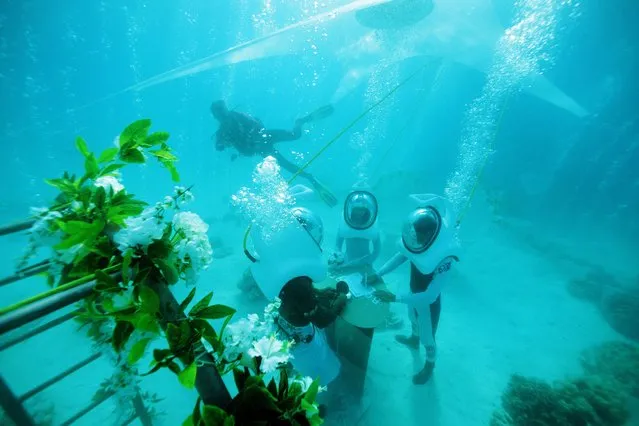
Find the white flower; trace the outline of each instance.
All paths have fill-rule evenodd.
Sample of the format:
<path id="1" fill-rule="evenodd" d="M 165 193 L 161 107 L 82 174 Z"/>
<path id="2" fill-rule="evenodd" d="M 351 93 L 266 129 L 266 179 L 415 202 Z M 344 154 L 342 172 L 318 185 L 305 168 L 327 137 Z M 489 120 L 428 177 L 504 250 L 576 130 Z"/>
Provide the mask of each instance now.
<path id="1" fill-rule="evenodd" d="M 103 176 L 95 180 L 94 185 L 97 187 L 101 187 L 107 190 L 111 188 L 114 194 L 119 192 L 125 188 L 116 177 L 111 175 Z"/>
<path id="2" fill-rule="evenodd" d="M 161 220 L 156 217 L 156 209 L 153 207 L 149 207 L 142 212 L 139 216 L 126 219 L 125 222 L 126 227 L 117 232 L 114 236 L 114 242 L 118 245 L 118 249 L 123 252 L 130 248 L 134 248 L 140 246 L 144 248 L 148 247 L 154 240 L 158 240 L 162 238 L 166 225 Z"/>
<path id="3" fill-rule="evenodd" d="M 245 318 L 231 324 L 229 324 L 225 330 L 223 337 L 223 343 L 225 347 L 224 358 L 228 361 L 233 361 L 246 352 L 250 347 L 253 340 L 254 324 Z"/>
<path id="4" fill-rule="evenodd" d="M 248 354 L 252 357 L 261 357 L 262 360 L 260 368 L 263 373 L 269 373 L 273 371 L 281 364 L 288 362 L 292 356 L 288 352 L 288 344 L 279 340 L 274 336 L 268 337 L 263 337 L 259 340 L 253 343 L 252 348 L 248 350 Z"/>
<path id="5" fill-rule="evenodd" d="M 207 269 L 212 261 L 213 255 L 212 249 L 207 234 L 208 226 L 198 215 L 191 212 L 179 212 L 173 218 L 173 227 L 175 232 L 183 237 L 174 247 L 174 251 L 182 265 L 181 269 L 184 275 L 187 280 L 187 284 L 194 284 L 200 271 Z"/>
<path id="6" fill-rule="evenodd" d="M 173 218 L 173 225 L 175 230 L 182 230 L 187 237 L 196 234 L 205 234 L 208 230 L 208 226 L 197 214 L 190 212 L 178 212 Z"/>
<path id="7" fill-rule="evenodd" d="M 178 200 L 178 206 L 192 202 L 195 198 L 193 194 L 187 188 L 180 186 L 175 186 L 174 191 L 173 198 Z"/>

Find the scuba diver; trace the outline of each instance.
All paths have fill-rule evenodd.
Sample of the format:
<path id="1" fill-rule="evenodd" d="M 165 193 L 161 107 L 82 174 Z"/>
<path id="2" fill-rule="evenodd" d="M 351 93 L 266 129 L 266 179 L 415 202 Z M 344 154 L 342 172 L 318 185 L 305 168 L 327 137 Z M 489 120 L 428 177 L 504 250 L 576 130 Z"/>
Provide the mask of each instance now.
<path id="1" fill-rule="evenodd" d="M 399 252 L 385 264 L 377 273 L 380 278 L 410 260 L 410 293 L 398 296 L 387 291 L 377 291 L 373 294 L 382 301 L 403 303 L 407 305 L 413 331 L 410 336 L 396 336 L 396 341 L 416 350 L 421 342 L 426 348 L 426 361 L 423 369 L 413 377 L 413 384 L 425 384 L 432 376 L 436 359 L 436 345 L 435 338 L 441 311 L 441 289 L 450 276 L 449 272 L 453 263 L 460 260 L 457 255 L 459 248 L 454 231 L 454 220 L 452 216 L 452 209 L 446 200 L 441 197 L 428 194 L 411 196 L 418 202 L 419 207 L 410 214 L 403 227 Z"/>
<path id="2" fill-rule="evenodd" d="M 378 203 L 376 198 L 370 191 L 354 189 L 346 198 L 337 235 L 335 251 L 329 258 L 329 263 L 333 274 L 347 274 L 351 272 L 360 272 L 366 275 L 374 275 L 373 263 L 379 256 L 381 249 L 381 241 L 379 228 L 377 224 L 378 212 Z M 398 328 L 402 326 L 402 321 L 393 312 L 389 312 L 385 324 L 387 328 Z M 368 279 L 368 284 L 375 284 Z"/>
<path id="3" fill-rule="evenodd" d="M 292 162 L 287 159 L 276 149 L 275 144 L 281 142 L 294 141 L 300 139 L 303 125 L 330 116 L 334 111 L 332 105 L 325 106 L 304 117 L 297 119 L 292 130 L 274 129 L 267 129 L 260 120 L 249 115 L 228 109 L 223 99 L 212 102 L 210 109 L 213 116 L 220 124 L 215 136 L 215 146 L 217 151 L 223 151 L 227 148 L 235 148 L 239 155 L 248 157 L 258 155 L 262 157 L 273 156 L 277 161 L 279 165 L 295 175 L 300 169 Z M 313 186 L 325 203 L 332 207 L 338 203 L 334 195 L 311 174 L 302 170 L 299 175 L 309 181 Z M 233 154 L 232 161 L 237 158 L 237 154 Z"/>

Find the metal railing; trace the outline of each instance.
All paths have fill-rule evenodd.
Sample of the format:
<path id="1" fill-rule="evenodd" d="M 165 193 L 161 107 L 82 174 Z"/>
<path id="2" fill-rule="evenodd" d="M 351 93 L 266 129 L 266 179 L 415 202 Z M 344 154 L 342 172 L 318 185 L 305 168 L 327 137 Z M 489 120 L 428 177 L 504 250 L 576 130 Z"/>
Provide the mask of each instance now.
<path id="1" fill-rule="evenodd" d="M 80 301 L 92 293 L 97 282 L 92 281 L 75 288 L 53 295 L 0 316 L 0 336 L 20 328 L 47 315 Z M 22 395 L 18 396 L 14 393 L 0 374 L 0 405 L 4 411 L 6 416 L 19 426 L 36 426 L 36 423 L 24 406 L 24 402 L 34 397 L 63 379 L 89 365 L 101 357 L 101 353 L 95 353 L 45 381 Z M 11 338 L 0 345 L 0 351 L 6 350 L 33 337 L 52 329 L 74 318 L 82 310 L 78 309 L 60 316 L 21 335 Z M 0 280 L 0 286 L 18 282 L 24 279 L 47 271 L 49 267 L 49 261 L 44 261 L 25 268 L 11 276 Z M 135 419 L 139 419 L 143 426 L 152 426 L 151 417 L 138 390 L 133 401 L 134 414 L 124 422 L 123 426 L 132 423 Z M 93 401 L 88 405 L 60 424 L 64 426 L 70 426 L 113 396 L 115 392 L 110 392 Z M 31 227 L 32 221 L 26 221 L 16 225 L 0 227 L 0 236 L 22 231 Z"/>
<path id="2" fill-rule="evenodd" d="M 0 336 L 24 326 L 45 316 L 82 300 L 92 294 L 96 284 L 95 280 L 59 292 L 20 307 L 0 316 Z M 21 396 L 16 396 L 0 375 L 0 404 L 9 418 L 19 426 L 36 426 L 35 422 L 24 407 L 23 402 L 100 358 L 100 354 L 94 354 L 48 380 Z M 194 350 L 201 362 L 197 367 L 195 386 L 204 404 L 227 408 L 231 401 L 231 396 L 218 371 L 213 357 L 200 342 L 196 342 Z M 186 315 L 168 287 L 165 283 L 151 283 L 151 287 L 158 295 L 160 300 L 161 328 L 166 329 L 168 323 L 185 319 Z M 66 322 L 75 317 L 81 310 L 76 310 L 58 317 L 0 345 L 0 351 L 3 351 Z M 47 271 L 50 265 L 47 260 L 22 269 L 12 276 L 0 280 L 0 286 L 11 284 Z M 124 426 L 131 423 L 138 418 L 143 426 L 152 426 L 152 420 L 138 389 L 133 401 L 134 415 L 122 424 Z M 60 424 L 67 426 L 82 418 L 111 397 L 114 393 L 106 393 Z M 0 226 L 0 236 L 7 235 L 27 230 L 33 225 L 34 220 L 27 220 L 12 225 Z M 120 273 L 113 273 L 112 277 L 117 280 L 121 278 Z"/>

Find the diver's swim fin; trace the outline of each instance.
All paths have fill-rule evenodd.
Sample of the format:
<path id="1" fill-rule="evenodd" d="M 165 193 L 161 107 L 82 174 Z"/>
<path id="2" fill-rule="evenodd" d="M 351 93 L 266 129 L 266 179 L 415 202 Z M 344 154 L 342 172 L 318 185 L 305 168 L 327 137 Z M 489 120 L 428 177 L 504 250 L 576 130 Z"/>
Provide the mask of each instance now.
<path id="1" fill-rule="evenodd" d="M 315 179 L 313 182 L 314 189 L 315 189 L 320 197 L 329 207 L 333 207 L 338 204 L 338 200 L 325 186 Z"/>
<path id="2" fill-rule="evenodd" d="M 328 117 L 334 113 L 334 107 L 330 104 L 321 107 L 304 117 L 298 120 L 299 122 L 306 123 L 313 121 L 320 120 Z"/>

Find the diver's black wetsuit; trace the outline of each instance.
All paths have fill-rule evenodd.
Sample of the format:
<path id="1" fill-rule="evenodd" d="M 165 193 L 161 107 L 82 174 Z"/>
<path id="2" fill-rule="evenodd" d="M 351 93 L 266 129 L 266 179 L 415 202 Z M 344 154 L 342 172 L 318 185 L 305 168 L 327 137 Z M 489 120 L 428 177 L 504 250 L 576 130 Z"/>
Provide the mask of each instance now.
<path id="1" fill-rule="evenodd" d="M 298 118 L 292 130 L 276 129 L 266 129 L 261 121 L 246 114 L 233 111 L 229 111 L 222 121 L 216 134 L 216 147 L 220 150 L 227 146 L 234 146 L 240 155 L 247 156 L 259 155 L 263 157 L 272 156 L 276 159 L 279 165 L 292 173 L 296 173 L 299 168 L 293 163 L 284 157 L 275 147 L 275 143 L 293 141 L 300 139 L 302 127 L 308 120 Z M 303 171 L 300 176 L 309 179 L 314 178 L 309 174 Z"/>
<path id="2" fill-rule="evenodd" d="M 426 292 L 435 275 L 434 273 L 426 274 L 421 273 L 411 261 L 410 266 L 410 289 L 412 294 Z M 437 330 L 441 312 L 441 295 L 439 295 L 435 301 L 430 306 L 430 315 L 433 339 L 435 339 L 436 332 Z M 416 309 L 412 308 L 414 310 L 414 314 L 417 319 L 418 313 Z M 416 335 L 416 330 L 413 330 L 413 334 Z"/>

